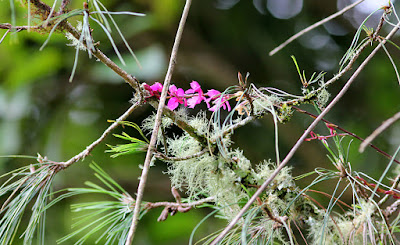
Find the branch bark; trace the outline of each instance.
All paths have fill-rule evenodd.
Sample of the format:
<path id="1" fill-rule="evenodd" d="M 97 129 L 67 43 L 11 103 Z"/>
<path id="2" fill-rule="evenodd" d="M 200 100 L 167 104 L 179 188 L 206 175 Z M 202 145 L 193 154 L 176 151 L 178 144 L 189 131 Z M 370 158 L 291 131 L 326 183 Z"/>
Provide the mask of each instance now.
<path id="1" fill-rule="evenodd" d="M 186 0 L 185 6 L 180 21 L 172 50 L 168 68 L 163 85 L 163 88 L 157 111 L 154 128 L 152 133 L 148 150 L 146 156 L 138 188 L 134 211 L 133 217 L 131 225 L 125 245 L 129 245 L 132 243 L 137 226 L 138 222 L 142 199 L 143 199 L 144 190 L 146 183 L 152 157 L 153 157 L 155 146 L 157 140 L 158 132 L 161 122 L 161 117 L 162 117 L 169 86 L 176 63 L 176 59 L 178 50 L 182 36 L 187 17 L 190 9 L 191 4 L 192 0 Z"/>
<path id="2" fill-rule="evenodd" d="M 87 146 L 85 150 L 78 154 L 73 157 L 67 161 L 62 163 L 61 164 L 64 169 L 70 166 L 74 163 L 78 161 L 83 159 L 90 154 L 90 152 L 108 136 L 114 129 L 118 127 L 120 122 L 125 120 L 131 113 L 139 107 L 142 103 L 143 102 L 139 101 L 134 104 L 122 115 L 111 124 L 103 133 L 98 139 L 88 146 Z"/>

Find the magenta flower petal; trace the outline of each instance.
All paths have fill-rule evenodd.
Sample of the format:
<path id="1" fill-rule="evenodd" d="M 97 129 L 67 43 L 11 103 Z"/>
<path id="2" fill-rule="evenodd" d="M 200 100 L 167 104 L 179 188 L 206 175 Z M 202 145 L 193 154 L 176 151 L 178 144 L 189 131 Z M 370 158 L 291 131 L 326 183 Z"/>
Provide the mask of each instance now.
<path id="1" fill-rule="evenodd" d="M 187 101 L 185 97 L 185 92 L 182 88 L 178 88 L 174 85 L 169 86 L 169 90 L 171 98 L 168 102 L 168 104 L 167 106 L 172 110 L 173 110 L 177 108 L 179 104 L 185 104 L 183 105 L 187 106 Z"/>
<path id="2" fill-rule="evenodd" d="M 225 100 L 224 104 L 226 104 L 228 111 L 231 111 L 231 107 L 228 100 Z M 225 108 L 224 107 L 224 109 L 225 109 Z"/>
<path id="3" fill-rule="evenodd" d="M 187 102 L 187 103 L 189 107 L 189 108 L 193 108 L 198 104 L 200 104 L 203 99 L 202 97 L 198 96 L 193 96 L 193 97 L 188 99 Z"/>
<path id="4" fill-rule="evenodd" d="M 203 95 L 203 91 L 201 90 L 201 86 L 197 83 L 199 82 L 194 81 L 190 83 L 191 89 L 186 90 L 186 94 L 192 94 L 197 92 L 198 93 L 202 95 Z"/>
<path id="5" fill-rule="evenodd" d="M 154 91 L 160 92 L 161 94 L 163 87 L 163 85 L 161 83 L 157 82 L 156 83 L 150 86 L 150 88 Z"/>
<path id="6" fill-rule="evenodd" d="M 191 88 L 198 92 L 198 90 L 202 89 L 201 88 L 201 87 L 197 81 L 192 81 L 190 84 Z"/>
<path id="7" fill-rule="evenodd" d="M 169 92 L 173 95 L 175 95 L 177 90 L 177 87 L 175 85 L 171 85 L 169 88 Z"/>
<path id="8" fill-rule="evenodd" d="M 214 112 L 217 108 L 217 105 L 212 106 L 210 109 L 209 107 L 209 111 L 210 111 Z"/>
<path id="9" fill-rule="evenodd" d="M 230 102 L 226 102 L 226 104 L 229 112 L 230 110 L 231 112 L 231 107 L 229 103 Z"/>
<path id="10" fill-rule="evenodd" d="M 167 106 L 170 110 L 173 110 L 177 108 L 179 104 L 178 99 L 174 97 L 170 99 L 169 100 Z"/>
<path id="11" fill-rule="evenodd" d="M 209 99 L 216 99 L 219 94 L 220 96 L 221 92 L 218 92 L 220 91 L 214 89 L 210 89 L 206 94 L 211 98 Z"/>
<path id="12" fill-rule="evenodd" d="M 176 96 L 180 97 L 184 97 L 185 93 L 185 92 L 182 88 L 178 88 L 176 92 Z"/>

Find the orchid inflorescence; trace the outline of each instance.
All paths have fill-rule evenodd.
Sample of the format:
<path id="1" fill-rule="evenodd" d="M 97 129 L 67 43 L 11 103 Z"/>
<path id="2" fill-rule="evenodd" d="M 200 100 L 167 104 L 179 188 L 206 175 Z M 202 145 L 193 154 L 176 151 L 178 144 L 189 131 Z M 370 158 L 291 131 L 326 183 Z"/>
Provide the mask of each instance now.
<path id="1" fill-rule="evenodd" d="M 231 111 L 231 107 L 228 101 L 231 97 L 230 95 L 223 95 L 220 91 L 213 89 L 208 90 L 205 94 L 197 81 L 193 81 L 189 84 L 191 88 L 185 91 L 181 88 L 178 88 L 174 85 L 169 86 L 167 107 L 171 110 L 175 110 L 179 105 L 179 104 L 183 104 L 185 107 L 192 108 L 204 101 L 210 111 L 215 111 L 221 107 L 225 110 Z M 163 87 L 161 83 L 157 82 L 152 85 L 149 85 L 143 82 L 143 88 L 149 93 L 147 98 L 153 97 L 160 98 Z M 210 106 L 210 102 L 215 105 Z"/>

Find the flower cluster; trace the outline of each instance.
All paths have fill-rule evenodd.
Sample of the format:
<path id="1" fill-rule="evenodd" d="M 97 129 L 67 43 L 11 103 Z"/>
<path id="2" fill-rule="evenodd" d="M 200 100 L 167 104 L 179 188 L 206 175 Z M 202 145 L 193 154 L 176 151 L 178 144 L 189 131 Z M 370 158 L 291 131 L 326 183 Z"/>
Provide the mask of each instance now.
<path id="1" fill-rule="evenodd" d="M 210 111 L 214 111 L 221 107 L 226 110 L 230 111 L 231 109 L 230 105 L 228 101 L 231 96 L 229 95 L 223 95 L 220 91 L 213 89 L 208 90 L 205 94 L 198 82 L 194 81 L 189 84 L 191 88 L 185 91 L 181 88 L 177 88 L 174 84 L 170 86 L 168 92 L 168 99 L 167 106 L 170 110 L 174 110 L 181 104 L 189 108 L 193 108 L 197 105 L 204 101 L 209 109 Z M 161 83 L 157 82 L 151 86 L 145 83 L 143 85 L 144 89 L 149 92 L 148 98 L 153 97 L 160 98 L 163 87 Z"/>

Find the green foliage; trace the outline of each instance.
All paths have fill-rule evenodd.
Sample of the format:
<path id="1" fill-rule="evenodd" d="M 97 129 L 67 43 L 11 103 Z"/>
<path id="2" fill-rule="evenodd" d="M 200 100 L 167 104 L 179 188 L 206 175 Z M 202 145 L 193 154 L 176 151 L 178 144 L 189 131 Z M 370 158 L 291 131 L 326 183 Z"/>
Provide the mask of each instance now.
<path id="1" fill-rule="evenodd" d="M 19 236 L 23 238 L 24 244 L 31 244 L 37 234 L 38 244 L 45 244 L 44 234 L 46 213 L 45 212 L 51 190 L 52 183 L 55 175 L 58 171 L 59 166 L 47 162 L 39 156 L 39 163 L 17 169 L 1 176 L 1 178 L 8 178 L 0 188 L 0 196 L 9 195 L 5 202 L 2 205 L 0 212 L 2 216 L 0 220 L 0 244 L 11 244 L 18 235 L 19 226 L 28 208 L 29 203 L 33 202 L 30 215 L 29 221 L 24 232 Z"/>
<path id="2" fill-rule="evenodd" d="M 118 135 L 114 134 L 114 136 L 131 142 L 133 143 L 128 144 L 124 144 L 115 146 L 107 145 L 112 149 L 105 151 L 107 152 L 116 153 L 110 156 L 116 158 L 117 157 L 122 155 L 138 153 L 147 151 L 149 142 L 143 133 L 139 126 L 132 122 L 122 121 L 119 124 L 132 127 L 136 129 L 140 134 L 143 138 L 145 140 L 141 140 L 130 136 L 127 133 L 123 132 L 122 135 Z"/>
<path id="3" fill-rule="evenodd" d="M 83 212 L 84 214 L 78 217 L 72 228 L 77 230 L 65 236 L 57 241 L 59 244 L 70 240 L 76 237 L 81 237 L 73 244 L 86 244 L 87 240 L 97 234 L 96 243 L 103 241 L 103 244 L 124 244 L 127 236 L 130 225 L 131 218 L 132 220 L 134 200 L 124 189 L 96 164 L 92 163 L 90 166 L 95 172 L 95 176 L 105 187 L 100 186 L 89 181 L 85 182 L 88 188 L 69 188 L 67 193 L 61 195 L 51 202 L 46 208 L 47 209 L 66 198 L 81 195 L 89 195 L 98 194 L 112 199 L 110 200 L 98 201 L 74 204 L 71 207 L 73 212 Z"/>

